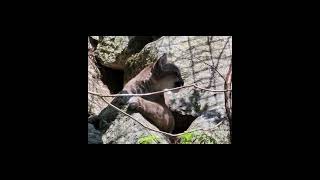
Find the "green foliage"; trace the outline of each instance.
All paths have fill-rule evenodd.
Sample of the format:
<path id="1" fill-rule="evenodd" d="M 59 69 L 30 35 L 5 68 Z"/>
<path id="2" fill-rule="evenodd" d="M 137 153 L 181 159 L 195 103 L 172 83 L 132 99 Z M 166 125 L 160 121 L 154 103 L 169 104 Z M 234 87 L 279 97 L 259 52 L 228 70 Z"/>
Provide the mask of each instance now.
<path id="1" fill-rule="evenodd" d="M 160 139 L 156 136 L 154 135 L 151 135 L 143 137 L 138 140 L 138 144 L 150 144 L 159 142 L 158 139 Z"/>
<path id="2" fill-rule="evenodd" d="M 191 144 L 192 142 L 193 133 L 187 133 L 180 136 L 181 139 L 180 144 Z"/>
<path id="3" fill-rule="evenodd" d="M 217 144 L 216 140 L 212 137 L 207 135 L 208 134 L 202 133 L 190 132 L 192 133 L 187 133 L 180 136 L 180 144 Z"/>

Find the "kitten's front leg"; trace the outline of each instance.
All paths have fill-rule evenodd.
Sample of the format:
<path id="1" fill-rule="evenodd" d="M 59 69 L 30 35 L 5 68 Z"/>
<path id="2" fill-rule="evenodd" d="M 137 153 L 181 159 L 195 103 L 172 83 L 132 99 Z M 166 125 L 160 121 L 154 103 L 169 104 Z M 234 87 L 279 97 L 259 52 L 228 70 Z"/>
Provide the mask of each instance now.
<path id="1" fill-rule="evenodd" d="M 131 109 L 132 110 L 136 110 L 141 109 L 141 107 L 140 102 L 142 101 L 140 101 L 141 97 L 131 97 L 128 102 L 130 110 Z M 139 107 L 140 105 L 140 109 Z"/>
<path id="2" fill-rule="evenodd" d="M 144 99 L 140 97 L 132 97 L 129 101 L 129 107 L 134 110 L 136 110 L 141 113 L 144 117 L 151 121 L 154 125 L 158 127 L 160 130 L 168 132 L 172 132 L 174 128 L 174 118 L 172 114 L 168 108 L 164 105 L 161 105 L 157 103 L 150 101 Z"/>

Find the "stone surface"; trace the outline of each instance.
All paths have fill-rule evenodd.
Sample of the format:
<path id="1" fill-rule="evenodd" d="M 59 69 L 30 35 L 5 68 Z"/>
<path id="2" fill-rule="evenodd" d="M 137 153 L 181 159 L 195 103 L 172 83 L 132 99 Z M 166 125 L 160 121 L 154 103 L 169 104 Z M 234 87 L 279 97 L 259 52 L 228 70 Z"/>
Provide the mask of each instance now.
<path id="1" fill-rule="evenodd" d="M 217 144 L 229 144 L 231 143 L 230 138 L 230 130 L 229 121 L 219 113 L 214 110 L 210 111 L 208 111 L 203 113 L 202 115 L 195 119 L 188 129 L 188 131 L 191 130 L 201 128 L 206 130 L 208 129 L 212 129 L 209 131 L 197 131 L 197 133 L 203 133 L 208 136 L 214 138 Z M 195 144 L 200 144 L 199 139 L 195 139 L 196 140 L 192 142 Z M 216 128 L 214 128 L 217 124 L 218 123 L 223 120 L 223 122 Z"/>
<path id="2" fill-rule="evenodd" d="M 129 40 L 128 36 L 103 36 L 101 39 L 100 37 L 95 53 L 97 60 L 99 60 L 102 65 L 108 67 L 115 69 L 124 69 L 124 65 L 127 57 L 127 54 L 125 50 L 128 45 L 129 41 Z"/>
<path id="3" fill-rule="evenodd" d="M 97 61 L 96 60 L 93 54 L 93 48 L 88 39 L 88 48 L 91 47 L 88 50 L 88 91 L 96 92 L 102 94 L 110 94 L 110 92 L 107 86 L 102 82 L 101 78 L 101 74 L 99 70 L 95 61 Z M 88 114 L 94 115 L 98 115 L 102 109 L 106 107 L 107 103 L 102 100 L 99 96 L 93 95 L 92 95 L 88 93 Z M 105 100 L 110 101 L 113 99 L 105 96 Z"/>
<path id="4" fill-rule="evenodd" d="M 92 124 L 88 123 L 88 144 L 102 144 L 101 134 L 100 131 L 96 130 Z"/>
<path id="5" fill-rule="evenodd" d="M 161 134 L 147 129 L 129 117 L 109 106 L 100 113 L 98 117 L 102 120 L 100 126 L 102 134 L 102 139 L 104 144 L 135 144 L 139 143 L 139 139 L 144 137 L 153 135 L 157 137 L 157 142 L 153 143 L 166 144 L 170 143 L 169 139 L 165 136 Z M 129 97 L 116 97 L 112 102 L 114 105 L 132 116 L 147 127 L 158 130 L 159 129 L 145 119 L 141 114 L 135 112 L 128 109 L 128 103 Z M 126 93 L 125 91 L 120 93 Z"/>
<path id="6" fill-rule="evenodd" d="M 90 36 L 90 38 L 95 40 L 96 42 L 97 40 L 97 46 L 95 50 L 95 53 L 96 57 L 102 65 L 113 69 L 123 70 L 125 67 L 126 61 L 133 55 L 137 53 L 147 44 L 151 42 L 160 38 L 162 36 Z"/>

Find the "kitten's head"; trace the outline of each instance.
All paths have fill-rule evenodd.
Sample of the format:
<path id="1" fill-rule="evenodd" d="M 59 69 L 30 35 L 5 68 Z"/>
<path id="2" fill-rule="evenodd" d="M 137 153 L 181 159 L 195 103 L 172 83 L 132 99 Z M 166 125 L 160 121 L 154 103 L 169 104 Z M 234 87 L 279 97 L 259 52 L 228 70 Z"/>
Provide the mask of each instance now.
<path id="1" fill-rule="evenodd" d="M 167 63 L 167 55 L 165 54 L 161 57 L 153 64 L 151 72 L 152 72 L 152 77 L 151 77 L 155 82 L 155 91 L 159 91 L 164 89 L 168 89 L 183 86 L 184 82 L 181 76 L 179 68 L 175 65 L 170 63 Z"/>

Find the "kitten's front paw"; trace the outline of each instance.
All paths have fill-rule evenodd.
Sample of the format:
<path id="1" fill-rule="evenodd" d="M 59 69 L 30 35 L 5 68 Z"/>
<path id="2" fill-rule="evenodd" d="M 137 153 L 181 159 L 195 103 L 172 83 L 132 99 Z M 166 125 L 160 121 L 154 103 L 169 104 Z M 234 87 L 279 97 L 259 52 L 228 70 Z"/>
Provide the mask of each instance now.
<path id="1" fill-rule="evenodd" d="M 129 106 L 130 109 L 133 110 L 137 109 L 139 106 L 139 101 L 138 97 L 131 97 L 128 102 Z"/>

